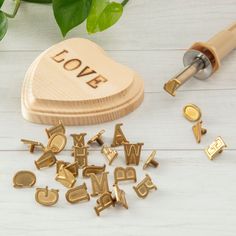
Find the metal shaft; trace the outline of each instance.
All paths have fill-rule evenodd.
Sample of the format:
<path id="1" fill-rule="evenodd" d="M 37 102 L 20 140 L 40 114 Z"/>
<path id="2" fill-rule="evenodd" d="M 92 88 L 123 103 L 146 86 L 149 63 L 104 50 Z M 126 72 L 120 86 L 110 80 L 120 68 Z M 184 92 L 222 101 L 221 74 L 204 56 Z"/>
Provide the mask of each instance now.
<path id="1" fill-rule="evenodd" d="M 175 96 L 175 91 L 183 84 L 189 79 L 197 73 L 202 69 L 204 68 L 204 61 L 200 58 L 196 58 L 191 64 L 183 69 L 180 73 L 175 76 L 164 85 L 164 89 L 170 94 L 173 96 Z"/>

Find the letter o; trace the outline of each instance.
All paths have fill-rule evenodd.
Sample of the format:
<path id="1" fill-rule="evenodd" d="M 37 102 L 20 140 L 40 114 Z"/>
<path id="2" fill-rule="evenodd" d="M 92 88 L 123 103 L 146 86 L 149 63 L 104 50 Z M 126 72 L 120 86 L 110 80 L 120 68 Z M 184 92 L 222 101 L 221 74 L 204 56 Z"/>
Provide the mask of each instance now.
<path id="1" fill-rule="evenodd" d="M 70 71 L 74 70 L 80 67 L 81 63 L 82 62 L 78 59 L 71 59 L 64 63 L 64 66 L 63 66 L 65 70 Z"/>

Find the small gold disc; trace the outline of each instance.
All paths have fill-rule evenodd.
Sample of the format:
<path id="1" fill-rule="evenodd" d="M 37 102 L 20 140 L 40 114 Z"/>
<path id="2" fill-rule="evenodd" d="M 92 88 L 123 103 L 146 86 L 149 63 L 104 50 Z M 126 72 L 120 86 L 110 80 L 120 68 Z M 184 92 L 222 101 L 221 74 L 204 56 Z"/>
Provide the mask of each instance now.
<path id="1" fill-rule="evenodd" d="M 13 181 L 14 187 L 18 188 L 31 187 L 36 183 L 36 177 L 34 173 L 29 171 L 20 171 L 16 173 L 13 179 Z"/>
<path id="2" fill-rule="evenodd" d="M 61 133 L 57 133 L 59 134 L 53 134 L 48 141 L 47 149 L 50 149 L 53 153 L 57 153 L 61 152 L 64 148 L 66 144 L 67 140 L 65 135 Z"/>
<path id="3" fill-rule="evenodd" d="M 201 111 L 199 107 L 193 104 L 187 104 L 183 109 L 183 114 L 186 119 L 192 122 L 194 122 L 200 120 L 201 116 Z"/>

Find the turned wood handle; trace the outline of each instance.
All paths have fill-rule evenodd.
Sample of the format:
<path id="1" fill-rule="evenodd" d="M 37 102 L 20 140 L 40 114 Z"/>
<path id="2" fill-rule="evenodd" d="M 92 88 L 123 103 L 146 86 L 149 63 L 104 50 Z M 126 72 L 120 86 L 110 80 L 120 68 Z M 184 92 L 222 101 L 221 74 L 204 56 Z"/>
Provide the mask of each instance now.
<path id="1" fill-rule="evenodd" d="M 221 60 L 230 53 L 230 52 L 236 48 L 236 21 L 234 24 L 222 31 L 218 33 L 210 39 L 207 43 L 213 47 L 214 47 L 215 50 L 220 60 Z"/>

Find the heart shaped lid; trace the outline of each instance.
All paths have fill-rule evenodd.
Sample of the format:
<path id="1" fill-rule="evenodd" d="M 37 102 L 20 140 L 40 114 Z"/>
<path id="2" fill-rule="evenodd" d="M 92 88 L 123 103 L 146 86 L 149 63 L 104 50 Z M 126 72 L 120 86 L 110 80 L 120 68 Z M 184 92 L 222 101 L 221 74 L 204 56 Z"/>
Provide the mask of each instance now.
<path id="1" fill-rule="evenodd" d="M 143 98 L 143 83 L 134 71 L 112 60 L 104 51 L 104 50 L 89 40 L 78 38 L 74 38 L 66 40 L 55 45 L 43 52 L 31 65 L 26 74 L 22 89 L 22 115 L 28 120 L 39 123 L 55 124 L 60 119 L 67 125 L 100 123 L 106 121 L 115 119 L 132 111 L 140 104 Z"/>

